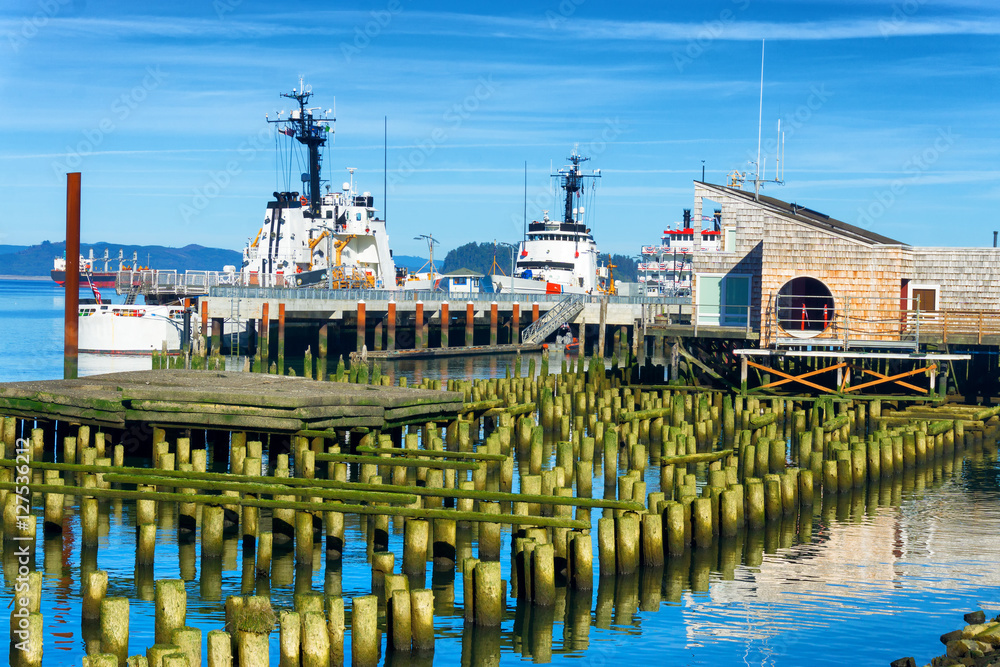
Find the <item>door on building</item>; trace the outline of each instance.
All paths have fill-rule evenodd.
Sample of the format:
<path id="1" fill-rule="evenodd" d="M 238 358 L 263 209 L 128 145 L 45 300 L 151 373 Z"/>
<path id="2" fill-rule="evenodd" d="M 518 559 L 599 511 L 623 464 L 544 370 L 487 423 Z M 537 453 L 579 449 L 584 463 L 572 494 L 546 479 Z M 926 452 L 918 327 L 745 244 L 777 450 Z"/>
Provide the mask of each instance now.
<path id="1" fill-rule="evenodd" d="M 722 317 L 722 326 L 733 327 L 747 327 L 750 301 L 750 276 L 728 276 L 723 280 L 722 299 L 723 306 Z"/>
<path id="2" fill-rule="evenodd" d="M 745 327 L 748 321 L 750 300 L 750 276 L 729 274 L 697 274 L 697 319 L 699 326 Z"/>
<path id="3" fill-rule="evenodd" d="M 912 288 L 912 296 L 914 300 L 914 305 L 920 312 L 937 311 L 937 290 L 933 288 Z"/>

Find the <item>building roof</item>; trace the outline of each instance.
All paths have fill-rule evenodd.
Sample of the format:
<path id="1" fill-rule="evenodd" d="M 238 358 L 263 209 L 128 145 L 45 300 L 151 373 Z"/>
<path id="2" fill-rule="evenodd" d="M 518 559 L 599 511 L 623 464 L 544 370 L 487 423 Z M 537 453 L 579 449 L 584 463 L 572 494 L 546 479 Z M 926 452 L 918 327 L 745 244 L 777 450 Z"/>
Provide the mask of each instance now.
<path id="1" fill-rule="evenodd" d="M 450 272 L 446 274 L 441 274 L 442 277 L 483 277 L 484 274 L 475 272 L 466 268 L 461 268 L 454 271 Z"/>
<path id="2" fill-rule="evenodd" d="M 829 231 L 849 239 L 877 245 L 909 245 L 902 242 L 844 222 L 809 208 L 763 195 L 759 195 L 756 203 L 772 209 L 784 216 L 824 231 Z M 698 184 L 742 198 L 748 201 L 754 201 L 754 193 L 731 187 L 696 181 Z"/>

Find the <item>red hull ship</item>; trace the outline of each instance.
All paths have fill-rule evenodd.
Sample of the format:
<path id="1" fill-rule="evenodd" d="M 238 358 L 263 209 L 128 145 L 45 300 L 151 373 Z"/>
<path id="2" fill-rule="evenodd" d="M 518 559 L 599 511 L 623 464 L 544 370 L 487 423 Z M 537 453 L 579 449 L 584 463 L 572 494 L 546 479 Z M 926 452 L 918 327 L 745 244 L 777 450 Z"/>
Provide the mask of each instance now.
<path id="1" fill-rule="evenodd" d="M 95 288 L 114 288 L 116 285 L 117 271 L 111 271 L 108 266 L 117 261 L 119 270 L 126 270 L 130 268 L 120 249 L 118 259 L 111 259 L 106 249 L 103 258 L 94 258 L 92 248 L 89 257 L 80 256 L 79 260 L 80 276 L 79 283 L 82 288 L 88 285 L 88 278 Z M 53 264 L 53 268 L 50 274 L 53 281 L 64 288 L 66 279 L 66 257 L 55 257 Z M 103 271 L 93 271 L 96 262 L 104 262 Z M 133 252 L 132 267 L 134 268 L 137 262 L 137 257 Z"/>

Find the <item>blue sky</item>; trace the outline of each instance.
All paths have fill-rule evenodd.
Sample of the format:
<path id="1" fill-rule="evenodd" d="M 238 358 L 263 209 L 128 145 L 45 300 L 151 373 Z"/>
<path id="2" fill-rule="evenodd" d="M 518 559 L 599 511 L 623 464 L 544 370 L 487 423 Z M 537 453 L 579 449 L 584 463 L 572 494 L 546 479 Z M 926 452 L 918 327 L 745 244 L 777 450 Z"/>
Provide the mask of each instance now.
<path id="1" fill-rule="evenodd" d="M 549 165 L 561 166 L 576 143 L 603 175 L 586 214 L 601 250 L 634 255 L 689 208 L 704 160 L 707 181 L 722 182 L 733 169 L 748 170 L 757 148 L 761 38 L 766 38 L 763 122 L 767 177 L 772 178 L 777 119 L 785 130 L 785 186 L 767 185 L 763 191 L 915 245 L 989 245 L 997 220 L 1000 137 L 1000 7 L 976 0 L 820 1 L 723 0 L 697 3 L 578 0 L 494 3 L 419 2 L 412 0 L 342 3 L 211 0 L 141 3 L 112 0 L 5 0 L 0 16 L 0 243 L 27 244 L 64 238 L 65 171 L 83 171 L 83 240 L 241 248 L 258 227 L 271 191 L 287 187 L 276 165 L 275 139 L 263 116 L 289 107 L 277 94 L 290 91 L 303 76 L 318 106 L 336 107 L 336 139 L 324 160 L 325 176 L 337 187 L 355 166 L 359 186 L 383 202 L 383 117 L 388 116 L 388 218 L 391 246 L 401 255 L 427 252 L 418 234 L 434 234 L 445 250 L 470 241 L 517 241 L 521 234 L 525 161 L 528 166 L 529 218 L 557 208 L 549 188 Z"/>

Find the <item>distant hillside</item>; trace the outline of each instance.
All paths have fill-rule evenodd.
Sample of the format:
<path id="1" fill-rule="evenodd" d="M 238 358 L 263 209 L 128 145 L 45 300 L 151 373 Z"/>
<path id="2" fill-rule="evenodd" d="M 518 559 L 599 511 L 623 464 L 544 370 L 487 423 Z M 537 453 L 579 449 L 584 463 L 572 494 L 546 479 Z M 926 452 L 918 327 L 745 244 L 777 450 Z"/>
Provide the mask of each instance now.
<path id="1" fill-rule="evenodd" d="M 461 268 L 465 268 L 484 274 L 490 274 L 495 261 L 505 274 L 510 274 L 512 248 L 502 246 L 496 246 L 491 243 L 469 243 L 448 252 L 443 263 L 439 268 L 444 274 Z M 599 263 L 606 265 L 610 262 L 615 265 L 614 274 L 616 281 L 635 282 L 637 278 L 637 264 L 635 260 L 627 256 L 616 254 L 610 255 L 602 253 L 599 257 Z"/>
<path id="2" fill-rule="evenodd" d="M 503 274 L 509 274 L 513 250 L 505 246 L 497 246 L 492 243 L 469 243 L 448 252 L 443 263 L 437 266 L 442 273 L 448 273 L 463 268 L 484 274 L 493 274 L 490 270 L 493 266 L 495 253 L 496 262 L 503 270 Z"/>
<path id="3" fill-rule="evenodd" d="M 238 269 L 242 262 L 242 254 L 236 251 L 214 248 L 208 248 L 193 244 L 180 248 L 157 246 L 118 245 L 102 242 L 94 244 L 81 244 L 81 253 L 87 258 L 92 248 L 95 259 L 95 270 L 103 270 L 103 261 L 98 261 L 107 249 L 110 258 L 109 269 L 116 270 L 119 250 L 123 250 L 125 259 L 131 264 L 133 253 L 137 253 L 139 265 L 159 269 L 174 269 L 178 271 L 195 270 L 221 270 L 226 265 L 235 265 Z M 48 276 L 53 266 L 54 257 L 65 255 L 65 243 L 44 241 L 39 244 L 4 254 L 2 273 L 9 275 L 34 276 Z"/>
<path id="4" fill-rule="evenodd" d="M 25 249 L 30 246 L 16 245 L 0 245 L 0 255 L 14 253 Z"/>
<path id="5" fill-rule="evenodd" d="M 410 271 L 418 271 L 422 268 L 426 269 L 427 259 L 422 257 L 405 255 L 393 255 L 393 259 L 396 266 L 400 268 L 405 268 Z"/>
<path id="6" fill-rule="evenodd" d="M 633 282 L 637 282 L 638 271 L 637 262 L 630 257 L 618 254 L 599 254 L 599 263 L 606 265 L 610 262 L 615 265 L 613 272 L 616 281 Z"/>

